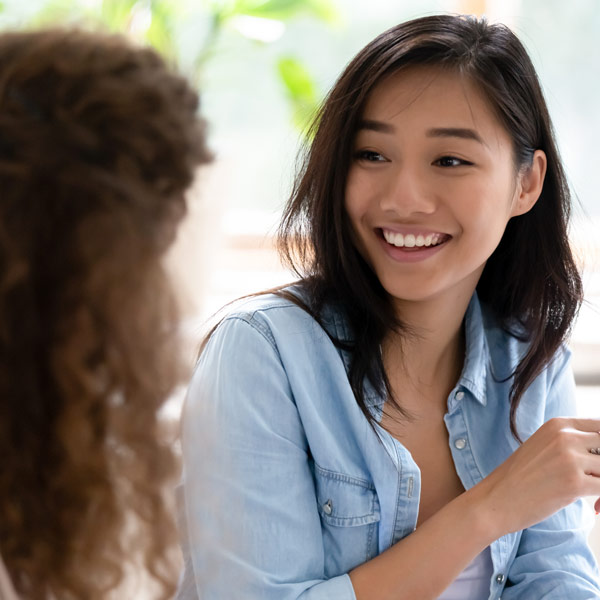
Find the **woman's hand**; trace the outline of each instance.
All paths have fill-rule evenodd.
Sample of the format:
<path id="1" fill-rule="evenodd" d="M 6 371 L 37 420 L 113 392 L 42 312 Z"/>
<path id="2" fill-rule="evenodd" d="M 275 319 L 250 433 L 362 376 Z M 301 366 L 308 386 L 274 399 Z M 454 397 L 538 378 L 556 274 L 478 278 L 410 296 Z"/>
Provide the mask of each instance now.
<path id="1" fill-rule="evenodd" d="M 498 536 L 534 525 L 582 496 L 600 496 L 600 456 L 590 453 L 591 449 L 600 448 L 600 419 L 553 418 L 544 424 L 517 450 L 487 477 L 471 490 L 483 505 L 491 525 L 498 528 Z M 595 505 L 600 508 L 600 498 Z"/>
<path id="2" fill-rule="evenodd" d="M 428 519 L 413 532 L 379 555 L 352 570 L 349 574 L 357 599 L 361 599 L 437 598 L 481 551 L 502 535 L 527 528 L 541 521 L 580 497 L 587 495 L 600 496 L 600 456 L 589 453 L 590 449 L 600 448 L 600 420 L 556 418 L 547 422 L 504 462 L 485 479 L 451 501 Z"/>

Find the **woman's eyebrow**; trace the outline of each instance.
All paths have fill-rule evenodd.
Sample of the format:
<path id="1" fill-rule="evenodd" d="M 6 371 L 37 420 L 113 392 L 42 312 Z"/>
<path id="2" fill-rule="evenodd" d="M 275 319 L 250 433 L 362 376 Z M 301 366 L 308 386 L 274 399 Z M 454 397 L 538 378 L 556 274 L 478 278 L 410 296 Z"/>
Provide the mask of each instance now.
<path id="1" fill-rule="evenodd" d="M 375 120 L 369 119 L 364 119 L 359 122 L 357 130 L 367 130 L 384 133 L 394 133 L 395 129 L 392 125 L 387 123 Z"/>
<path id="2" fill-rule="evenodd" d="M 474 130 L 469 128 L 451 127 L 440 127 L 427 130 L 426 137 L 454 137 L 464 139 L 474 140 L 483 145 L 486 145 L 479 134 Z M 388 123 L 371 119 L 364 119 L 359 122 L 358 131 L 362 130 L 366 130 L 390 134 L 396 131 L 394 126 Z"/>
<path id="3" fill-rule="evenodd" d="M 429 130 L 425 133 L 427 137 L 457 137 L 457 138 L 474 140 L 483 145 L 486 145 L 479 134 L 475 130 L 467 128 L 434 128 Z"/>

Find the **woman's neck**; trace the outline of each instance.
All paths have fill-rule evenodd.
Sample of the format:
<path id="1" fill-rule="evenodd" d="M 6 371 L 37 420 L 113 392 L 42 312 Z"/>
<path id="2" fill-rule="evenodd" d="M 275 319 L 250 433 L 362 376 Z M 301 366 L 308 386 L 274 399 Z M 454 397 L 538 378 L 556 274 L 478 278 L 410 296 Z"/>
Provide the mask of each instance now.
<path id="1" fill-rule="evenodd" d="M 465 344 L 463 320 L 471 297 L 464 295 L 450 299 L 446 297 L 416 302 L 396 301 L 398 314 L 410 333 L 390 333 L 383 342 L 383 355 L 386 372 L 390 381 L 422 392 L 428 396 L 432 394 L 436 397 L 442 393 L 446 396 L 459 378 L 464 361 Z"/>

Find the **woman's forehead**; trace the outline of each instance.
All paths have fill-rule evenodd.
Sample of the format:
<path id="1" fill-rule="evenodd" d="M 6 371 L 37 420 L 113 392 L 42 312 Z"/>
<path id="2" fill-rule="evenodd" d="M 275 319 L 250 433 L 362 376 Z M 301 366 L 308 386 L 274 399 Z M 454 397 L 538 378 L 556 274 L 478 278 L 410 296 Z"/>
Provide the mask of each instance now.
<path id="1" fill-rule="evenodd" d="M 474 130 L 480 138 L 491 143 L 510 138 L 498 118 L 494 107 L 475 81 L 470 77 L 455 70 L 429 66 L 414 66 L 391 73 L 375 85 L 369 94 L 362 112 L 360 130 L 365 122 L 378 123 L 394 128 L 410 129 L 414 131 L 451 128 Z"/>

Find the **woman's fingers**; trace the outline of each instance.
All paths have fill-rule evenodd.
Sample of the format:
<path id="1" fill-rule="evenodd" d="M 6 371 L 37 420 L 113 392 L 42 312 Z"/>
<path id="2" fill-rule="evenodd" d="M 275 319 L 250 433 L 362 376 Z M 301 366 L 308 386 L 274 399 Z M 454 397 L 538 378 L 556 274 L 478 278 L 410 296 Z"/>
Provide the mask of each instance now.
<path id="1" fill-rule="evenodd" d="M 564 421 L 565 427 L 572 427 L 580 431 L 587 432 L 596 433 L 600 432 L 600 419 L 572 418 L 556 418 L 549 421 Z M 599 436 L 600 439 L 600 433 Z"/>
<path id="2" fill-rule="evenodd" d="M 594 455 L 600 456 L 600 433 L 595 431 L 594 432 L 571 429 L 569 430 L 564 430 L 572 433 L 574 442 L 583 452 Z"/>
<path id="3" fill-rule="evenodd" d="M 595 454 L 600 447 L 600 419 L 555 418 L 547 422 L 535 433 L 512 455 L 482 482 L 481 490 L 492 514 L 508 532 L 523 529 L 542 520 L 582 496 L 600 496 L 600 454 Z M 596 506 L 600 508 L 600 497 Z"/>
<path id="4" fill-rule="evenodd" d="M 565 451 L 575 458 L 571 468 L 576 469 L 586 475 L 590 475 L 600 478 L 600 432 L 596 431 L 583 430 L 578 428 L 568 427 L 560 427 L 556 435 L 561 436 L 563 441 L 561 450 Z"/>
<path id="5" fill-rule="evenodd" d="M 582 468 L 586 476 L 586 484 L 587 490 L 582 493 L 585 495 L 597 496 L 600 492 L 600 420 L 596 419 L 562 418 L 553 419 L 562 431 L 569 429 L 574 429 L 573 433 L 582 454 Z M 597 514 L 600 513 L 600 497 L 598 497 L 594 504 L 594 508 Z"/>

